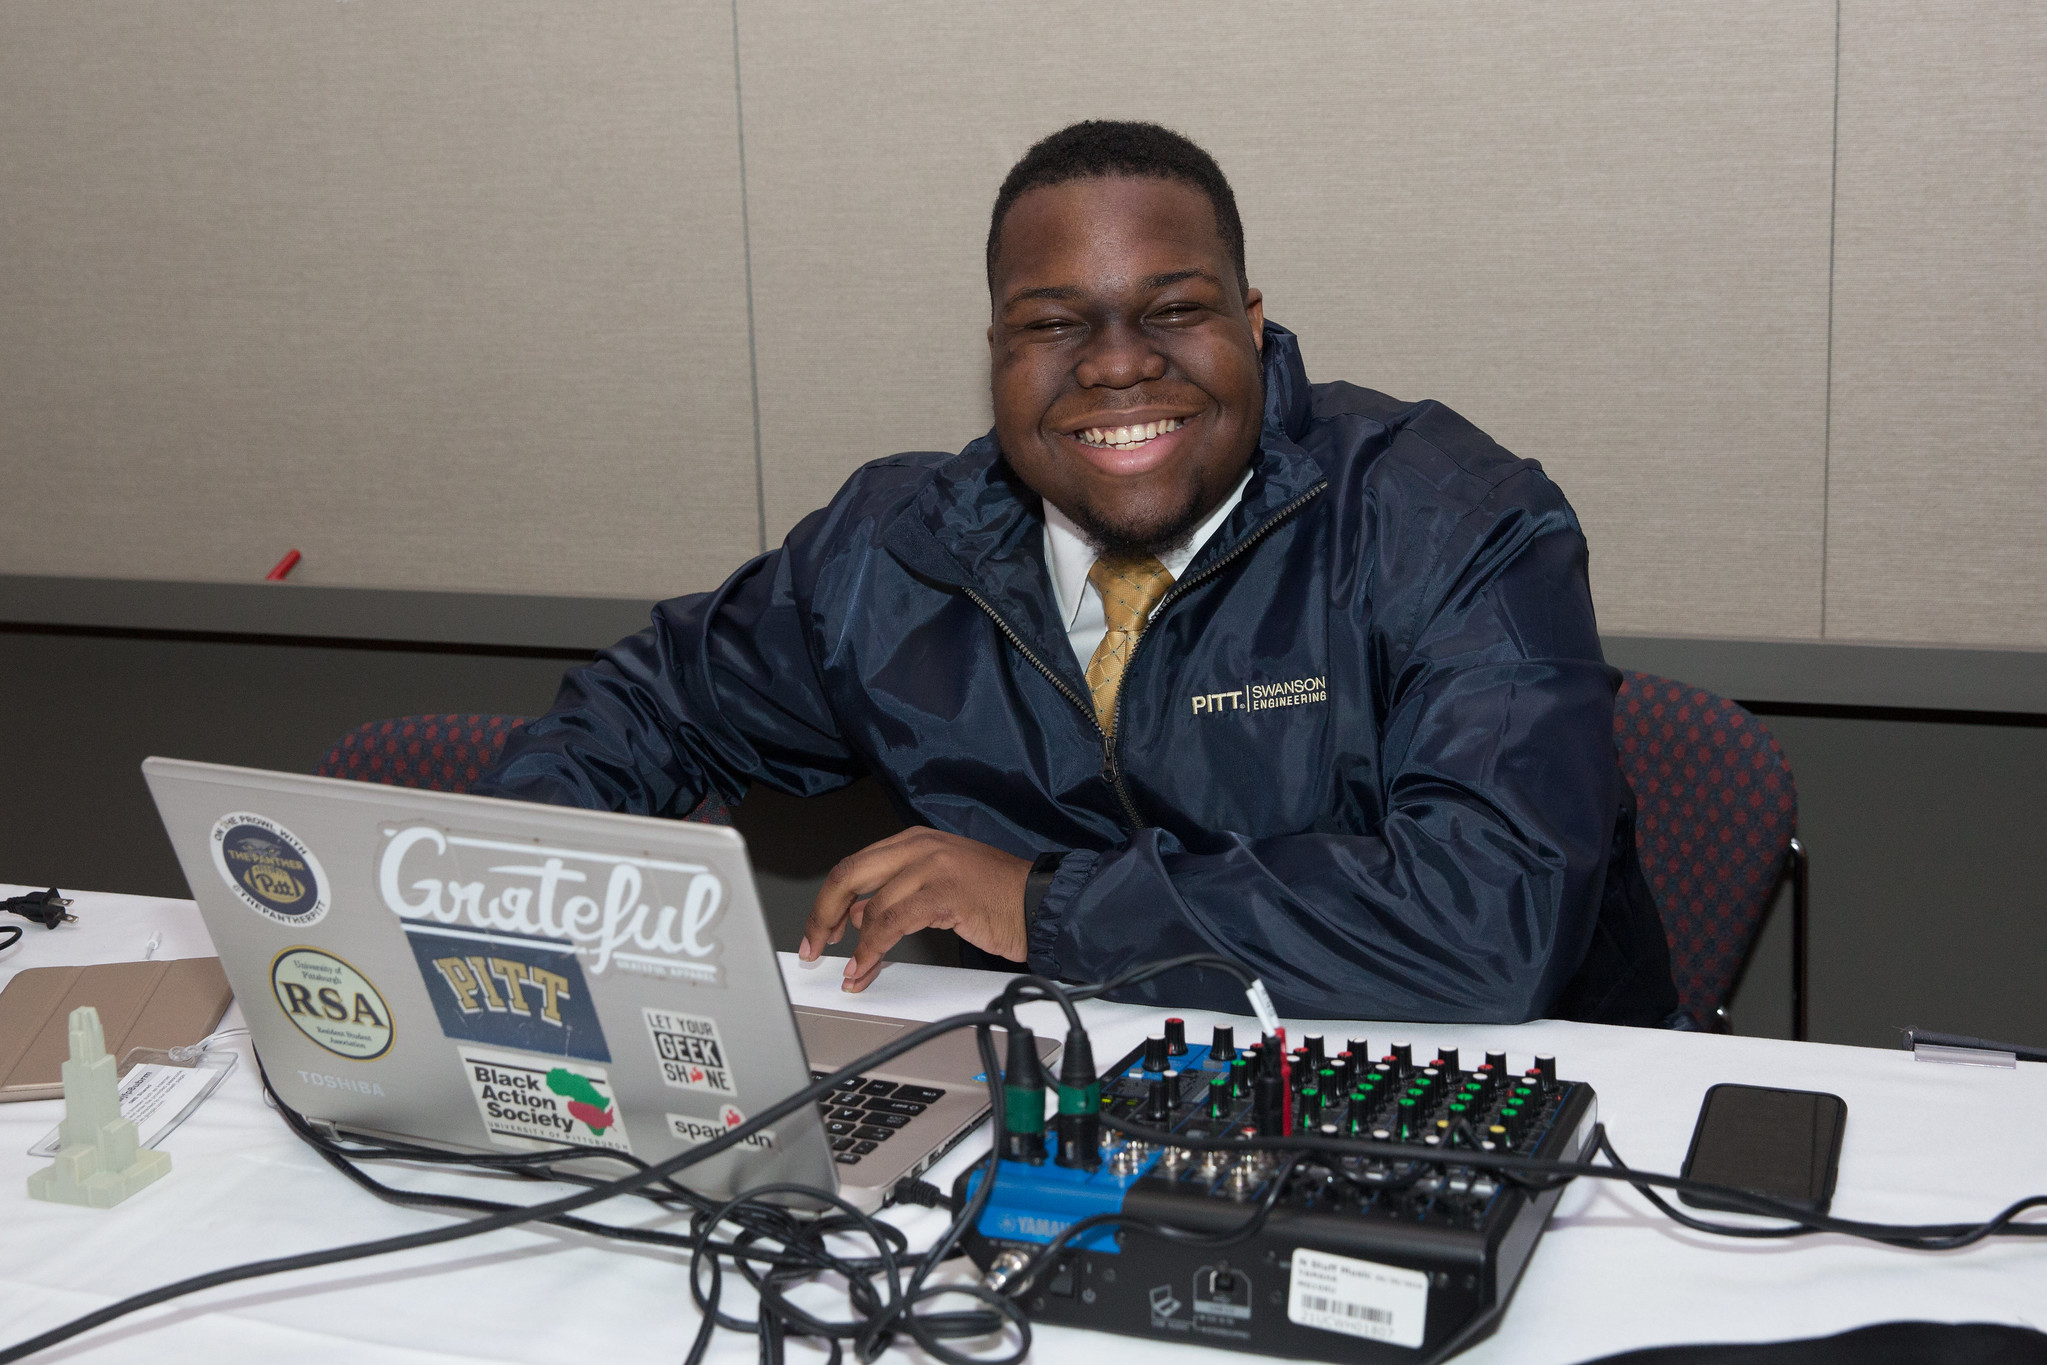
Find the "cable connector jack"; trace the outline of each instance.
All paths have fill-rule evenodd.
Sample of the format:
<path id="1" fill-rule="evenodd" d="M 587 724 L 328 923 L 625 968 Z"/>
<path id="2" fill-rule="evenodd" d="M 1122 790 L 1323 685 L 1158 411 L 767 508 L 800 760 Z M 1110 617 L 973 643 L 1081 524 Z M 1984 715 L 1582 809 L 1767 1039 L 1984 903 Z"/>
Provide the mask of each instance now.
<path id="1" fill-rule="evenodd" d="M 61 896 L 58 890 L 53 887 L 46 890 L 0 900 L 0 909 L 40 923 L 47 929 L 54 929 L 59 923 L 76 921 L 77 917 L 66 912 L 72 901 Z"/>

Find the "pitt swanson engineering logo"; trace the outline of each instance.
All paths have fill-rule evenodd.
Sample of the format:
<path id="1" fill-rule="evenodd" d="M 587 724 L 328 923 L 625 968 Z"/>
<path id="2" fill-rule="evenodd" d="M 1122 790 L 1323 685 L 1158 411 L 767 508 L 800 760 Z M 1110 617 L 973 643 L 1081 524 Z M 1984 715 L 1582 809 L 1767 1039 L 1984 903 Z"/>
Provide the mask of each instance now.
<path id="1" fill-rule="evenodd" d="M 1197 715 L 1230 712 L 1250 712 L 1326 702 L 1328 698 L 1326 676 L 1313 676 L 1272 683 L 1253 682 L 1233 690 L 1194 695 L 1191 699 L 1192 713 Z"/>
<path id="2" fill-rule="evenodd" d="M 525 1018 L 538 1037 L 551 1027 L 567 1028 L 572 1000 L 588 1009 L 581 973 L 598 976 L 611 969 L 702 984 L 719 984 L 721 945 L 714 931 L 725 902 L 724 884 L 705 865 L 593 852 L 455 834 L 425 824 L 388 828 L 378 862 L 378 888 L 385 906 L 402 920 L 432 989 L 437 979 L 463 1018 L 496 1015 Z M 574 1054 L 602 1058 L 602 1051 Z"/>

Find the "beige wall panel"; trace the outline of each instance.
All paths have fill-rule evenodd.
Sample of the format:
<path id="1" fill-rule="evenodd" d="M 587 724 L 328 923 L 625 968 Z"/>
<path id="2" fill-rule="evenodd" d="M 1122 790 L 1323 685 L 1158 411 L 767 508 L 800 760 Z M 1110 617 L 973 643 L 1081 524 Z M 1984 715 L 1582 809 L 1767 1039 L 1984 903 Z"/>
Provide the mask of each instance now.
<path id="1" fill-rule="evenodd" d="M 2047 246 L 2047 10 L 2031 3 L 1878 3 L 1850 0 L 1843 6 L 1833 404 L 1826 627 L 1829 638 L 2047 647 Z"/>
<path id="2" fill-rule="evenodd" d="M 1033 139 L 1077 117 L 1149 117 L 1183 129 L 1214 151 L 1237 187 L 1250 241 L 1250 272 L 1275 318 L 1301 332 L 1312 377 L 1349 379 L 1408 398 L 1439 397 L 1554 473 L 1587 523 L 1602 626 L 1609 630 L 1810 637 L 1819 631 L 1828 223 L 1834 8 L 1824 0 L 1716 6 L 1363 4 L 1279 7 L 1208 4 L 1156 7 L 931 3 L 849 7 L 743 0 L 740 13 L 768 531 L 772 542 L 864 460 L 901 448 L 956 448 L 988 426 L 982 236 L 998 179 Z"/>
<path id="3" fill-rule="evenodd" d="M 254 580 L 293 545 L 307 555 L 294 579 L 316 583 L 648 595 L 712 584 L 758 544 L 730 5 L 726 3 L 223 0 L 174 5 L 16 1 L 0 11 L 0 572 Z"/>

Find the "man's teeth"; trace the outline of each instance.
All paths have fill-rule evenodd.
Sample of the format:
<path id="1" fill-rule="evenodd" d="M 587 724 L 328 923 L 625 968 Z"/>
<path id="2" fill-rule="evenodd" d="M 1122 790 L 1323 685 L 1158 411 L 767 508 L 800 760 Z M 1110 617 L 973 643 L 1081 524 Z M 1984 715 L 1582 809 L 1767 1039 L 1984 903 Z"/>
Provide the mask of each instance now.
<path id="1" fill-rule="evenodd" d="M 1078 438 L 1087 444 L 1114 449 L 1124 449 L 1141 444 L 1162 434 L 1177 430 L 1185 424 L 1184 419 L 1167 419 L 1167 420 L 1136 425 L 1108 428 L 1094 427 L 1078 433 Z"/>

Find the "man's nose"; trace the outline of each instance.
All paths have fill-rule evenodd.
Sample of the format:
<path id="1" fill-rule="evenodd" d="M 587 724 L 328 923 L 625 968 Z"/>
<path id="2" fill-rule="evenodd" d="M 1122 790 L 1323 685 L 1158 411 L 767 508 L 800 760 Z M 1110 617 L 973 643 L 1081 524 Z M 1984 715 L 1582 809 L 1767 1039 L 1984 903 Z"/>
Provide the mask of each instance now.
<path id="1" fill-rule="evenodd" d="M 1166 360 L 1139 328 L 1117 321 L 1096 327 L 1083 350 L 1076 371 L 1076 378 L 1082 387 L 1125 388 L 1162 378 L 1166 370 Z"/>

